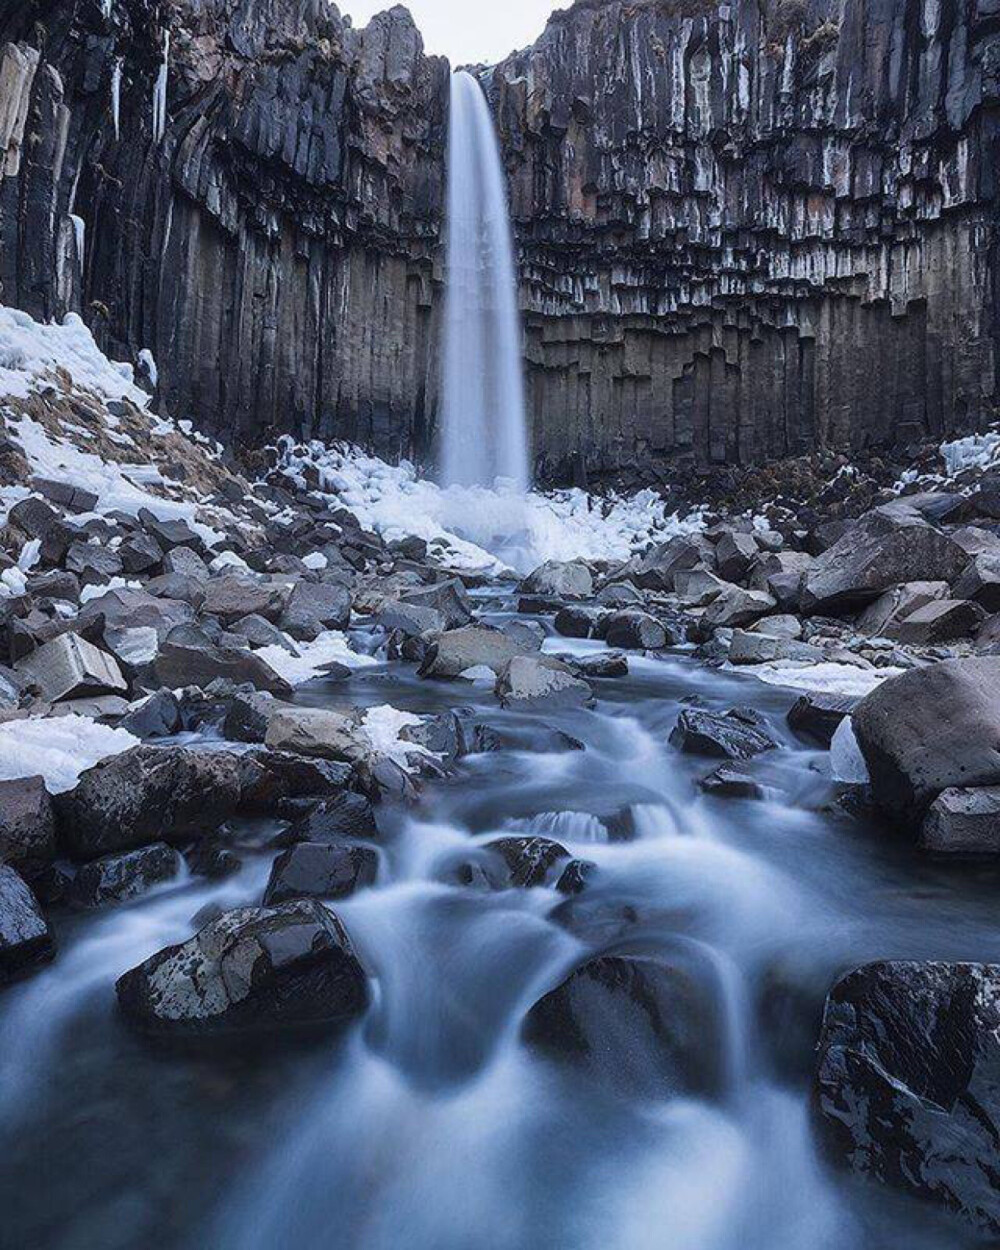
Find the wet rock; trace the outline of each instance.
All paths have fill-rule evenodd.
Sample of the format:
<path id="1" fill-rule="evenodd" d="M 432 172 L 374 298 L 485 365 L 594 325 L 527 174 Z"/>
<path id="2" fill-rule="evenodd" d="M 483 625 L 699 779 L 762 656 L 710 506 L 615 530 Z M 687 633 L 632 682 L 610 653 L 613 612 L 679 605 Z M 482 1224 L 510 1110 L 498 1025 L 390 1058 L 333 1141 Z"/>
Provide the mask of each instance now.
<path id="1" fill-rule="evenodd" d="M 54 815 L 51 800 L 42 777 L 36 776 L 21 779 L 0 781 L 0 861 L 9 863 L 30 880 L 47 864 L 53 860 L 56 852 Z"/>
<path id="2" fill-rule="evenodd" d="M 917 819 L 941 791 L 954 787 L 1000 785 L 1000 658 L 977 657 L 948 661 L 913 670 L 885 682 L 862 701 L 853 715 L 854 731 L 869 770 L 875 800 L 889 816 L 902 822 Z"/>
<path id="3" fill-rule="evenodd" d="M 844 719 L 852 714 L 860 701 L 854 697 L 821 692 L 802 695 L 787 713 L 787 723 L 797 734 L 823 748 L 829 749 L 834 735 Z"/>
<path id="4" fill-rule="evenodd" d="M 228 705 L 222 727 L 223 735 L 231 741 L 260 744 L 264 743 L 270 720 L 275 711 L 283 705 L 268 693 L 254 690 L 243 690 L 234 693 Z"/>
<path id="5" fill-rule="evenodd" d="M 370 746 L 366 743 L 356 722 L 334 711 L 318 708 L 300 708 L 286 707 L 280 709 L 270 718 L 264 742 L 271 750 L 296 754 L 308 757 L 353 763 L 362 762 L 370 753 Z"/>
<path id="6" fill-rule="evenodd" d="M 838 614 L 857 609 L 876 599 L 889 587 L 922 579 L 953 583 L 968 565 L 968 555 L 952 539 L 916 517 L 882 509 L 869 514 L 851 527 L 838 542 L 816 559 L 803 581 L 802 606 L 810 613 Z"/>
<path id="7" fill-rule="evenodd" d="M 300 842 L 281 853 L 275 861 L 264 897 L 264 906 L 272 906 L 292 899 L 306 897 L 339 899 L 352 894 L 357 890 L 375 883 L 378 867 L 378 855 L 371 848 L 332 843 Z"/>
<path id="8" fill-rule="evenodd" d="M 28 972 L 36 965 L 51 959 L 55 952 L 54 942 L 47 923 L 31 890 L 14 868 L 7 864 L 0 862 L 0 983 L 8 982 Z"/>
<path id="9" fill-rule="evenodd" d="M 453 712 L 446 712 L 434 717 L 424 718 L 417 724 L 404 726 L 400 731 L 400 739 L 424 748 L 445 762 L 451 763 L 470 752 L 470 739 L 474 736 L 474 727 L 465 725 L 461 717 Z"/>
<path id="10" fill-rule="evenodd" d="M 178 843 L 205 835 L 236 811 L 240 801 L 240 774 L 238 758 L 230 752 L 151 746 L 141 746 L 104 761 L 83 773 L 75 789 L 55 797 L 58 839 L 77 859 L 88 860 L 158 842 Z"/>
<path id="11" fill-rule="evenodd" d="M 200 630 L 186 629 L 182 632 L 172 631 L 157 656 L 154 667 L 157 680 L 168 688 L 192 686 L 204 687 L 221 678 L 239 685 L 247 683 L 280 698 L 292 696 L 293 688 L 262 659 L 250 651 L 216 645 Z"/>
<path id="12" fill-rule="evenodd" d="M 622 678 L 629 674 L 629 658 L 621 651 L 607 651 L 598 653 L 592 656 L 574 657 L 569 661 L 574 672 L 585 680 Z"/>
<path id="13" fill-rule="evenodd" d="M 1000 1232 L 1000 1191 L 994 1181 L 1000 1169 L 1000 1103 L 996 1075 L 1000 1065 L 1000 969 L 996 965 L 886 962 L 860 967 L 839 980 L 827 998 L 813 1096 L 823 1145 L 832 1158 L 856 1172 L 935 1203 L 965 1219 L 972 1227 L 995 1236 Z"/>
<path id="14" fill-rule="evenodd" d="M 972 601 L 945 599 L 939 599 L 911 612 L 887 631 L 888 636 L 911 645 L 929 645 L 969 637 L 975 634 L 987 617 L 984 609 Z"/>
<path id="15" fill-rule="evenodd" d="M 724 798 L 762 800 L 766 794 L 764 787 L 747 773 L 729 765 L 723 765 L 698 782 L 699 786 L 702 791 L 714 797 Z"/>
<path id="16" fill-rule="evenodd" d="M 942 792 L 931 805 L 924 820 L 919 841 L 922 848 L 935 853 L 969 855 L 995 855 L 1000 853 L 1000 786 L 964 789 L 950 788 Z"/>
<path id="17" fill-rule="evenodd" d="M 501 627 L 502 632 L 529 653 L 537 653 L 541 651 L 547 637 L 545 629 L 539 622 L 533 621 L 512 620 L 503 623 Z"/>
<path id="18" fill-rule="evenodd" d="M 642 594 L 629 582 L 613 582 L 603 587 L 596 596 L 596 602 L 603 607 L 617 609 L 640 606 L 645 602 Z"/>
<path id="19" fill-rule="evenodd" d="M 501 674 L 496 687 L 497 694 L 504 708 L 524 710 L 542 708 L 549 710 L 585 706 L 593 701 L 593 692 L 588 684 L 574 675 L 568 666 L 551 657 L 517 656 L 511 660 Z"/>
<path id="20" fill-rule="evenodd" d="M 592 958 L 533 1006 L 524 1021 L 523 1040 L 556 1062 L 580 1065 L 594 1079 L 620 1092 L 658 1098 L 719 1093 L 725 1081 L 723 1026 L 713 989 L 692 971 L 649 956 L 623 955 Z"/>
<path id="21" fill-rule="evenodd" d="M 400 601 L 404 603 L 431 608 L 438 612 L 444 617 L 447 630 L 456 630 L 468 624 L 473 616 L 470 600 L 463 584 L 456 578 L 427 587 L 401 593 Z"/>
<path id="22" fill-rule="evenodd" d="M 759 724 L 749 721 L 738 708 L 721 714 L 693 708 L 682 711 L 669 740 L 681 752 L 725 759 L 745 760 L 776 748 L 778 744 Z"/>
<path id="23" fill-rule="evenodd" d="M 307 842 L 315 844 L 338 843 L 345 838 L 377 841 L 380 836 L 375 810 L 370 800 L 364 795 L 346 790 L 335 794 L 312 806 L 308 812 L 295 821 L 273 841 L 276 846 L 290 846 L 299 842 Z"/>
<path id="24" fill-rule="evenodd" d="M 40 647 L 15 667 L 19 675 L 38 689 L 45 700 L 52 703 L 68 699 L 127 692 L 128 686 L 115 659 L 77 634 L 65 633 Z"/>
<path id="25" fill-rule="evenodd" d="M 659 650 L 669 645 L 673 645 L 666 629 L 662 622 L 648 613 L 632 610 L 610 614 L 604 623 L 604 637 L 609 647 L 627 650 Z"/>
<path id="26" fill-rule="evenodd" d="M 81 867 L 67 890 L 68 901 L 74 906 L 89 909 L 126 902 L 139 897 L 155 886 L 175 879 L 182 870 L 183 862 L 179 852 L 163 843 L 158 843 L 127 853 L 102 857 Z"/>
<path id="27" fill-rule="evenodd" d="M 238 758 L 242 810 L 258 814 L 283 815 L 289 805 L 305 800 L 319 800 L 338 795 L 352 778 L 352 768 L 349 764 L 320 759 L 308 759 L 298 754 L 264 749 L 241 754 Z"/>
<path id="28" fill-rule="evenodd" d="M 469 626 L 443 633 L 429 646 L 425 659 L 419 670 L 419 675 L 426 678 L 455 679 L 471 668 L 487 667 L 498 677 L 515 656 L 529 654 L 529 649 L 499 631 L 477 626 Z"/>
<path id="29" fill-rule="evenodd" d="M 583 639 L 599 637 L 603 626 L 609 617 L 609 613 L 606 609 L 574 605 L 561 608 L 555 615 L 554 626 L 556 633 L 564 637 Z"/>
<path id="30" fill-rule="evenodd" d="M 566 562 L 549 561 L 537 568 L 524 580 L 519 588 L 520 594 L 548 597 L 559 599 L 587 599 L 594 594 L 593 578 L 589 568 L 581 561 Z"/>
<path id="31" fill-rule="evenodd" d="M 367 980 L 339 918 L 314 901 L 302 900 L 271 908 L 246 908 L 222 914 L 187 942 L 160 952 L 119 979 L 116 988 L 120 1007 L 127 1020 L 141 1032 L 163 1037 L 193 1038 L 232 1033 L 251 1033 L 308 1026 L 340 1026 L 362 1014 L 369 1000 Z"/>
<path id="32" fill-rule="evenodd" d="M 715 549 L 709 541 L 700 535 L 679 535 L 662 544 L 656 546 L 643 556 L 632 561 L 628 568 L 628 576 L 637 586 L 654 591 L 673 591 L 675 574 L 701 566 L 712 568 L 715 562 Z"/>
<path id="33" fill-rule="evenodd" d="M 568 895 L 577 895 L 583 893 L 593 881 L 599 871 L 596 864 L 591 861 L 584 861 L 573 859 L 564 869 L 555 886 L 557 892 Z"/>
<path id="34" fill-rule="evenodd" d="M 558 843 L 542 837 L 505 837 L 488 843 L 486 848 L 500 858 L 506 869 L 503 886 L 520 888 L 532 888 L 551 884 L 557 868 L 570 858 L 568 851 Z"/>

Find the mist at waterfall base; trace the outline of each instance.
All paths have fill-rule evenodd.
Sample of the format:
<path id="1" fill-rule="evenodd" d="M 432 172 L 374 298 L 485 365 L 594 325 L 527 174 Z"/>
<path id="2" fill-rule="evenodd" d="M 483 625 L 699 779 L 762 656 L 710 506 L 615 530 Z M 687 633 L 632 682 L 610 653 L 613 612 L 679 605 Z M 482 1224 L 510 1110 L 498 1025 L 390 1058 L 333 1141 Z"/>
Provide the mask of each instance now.
<path id="1" fill-rule="evenodd" d="M 446 296 L 440 451 L 442 483 L 446 485 L 490 487 L 500 482 L 515 492 L 525 492 L 530 481 L 525 415 L 521 331 L 506 182 L 492 116 L 479 82 L 468 72 L 458 71 L 451 78 L 448 165 Z"/>

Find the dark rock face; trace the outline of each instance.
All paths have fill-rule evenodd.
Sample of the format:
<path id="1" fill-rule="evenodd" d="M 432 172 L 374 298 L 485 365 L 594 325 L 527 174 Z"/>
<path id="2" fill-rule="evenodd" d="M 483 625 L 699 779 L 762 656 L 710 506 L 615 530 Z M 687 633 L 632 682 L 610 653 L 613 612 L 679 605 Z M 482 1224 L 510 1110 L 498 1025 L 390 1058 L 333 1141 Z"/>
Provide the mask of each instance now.
<path id="1" fill-rule="evenodd" d="M 910 0 L 884 0 L 875 23 L 860 0 L 755 0 L 735 6 L 580 0 L 554 17 L 536 45 L 482 75 L 501 128 L 518 240 L 536 459 L 552 471 L 574 462 L 595 471 L 764 461 L 823 445 L 848 448 L 978 425 L 995 400 L 997 255 L 992 156 L 997 136 L 996 18 L 988 0 L 931 8 L 917 21 Z M 272 430 L 357 440 L 385 454 L 429 451 L 437 406 L 448 64 L 426 56 L 408 13 L 397 6 L 357 32 L 325 4 L 258 5 L 250 0 L 116 0 L 107 18 L 100 3 L 7 4 L 0 20 L 0 84 L 9 102 L 0 134 L 6 172 L 0 197 L 1 298 L 45 320 L 78 309 L 112 355 L 154 351 L 163 406 L 244 443 Z M 171 31 L 166 125 L 155 134 L 151 101 L 167 28 Z M 109 99 L 119 61 L 123 124 L 117 137 Z M 86 223 L 82 257 L 70 214 Z"/>
<path id="2" fill-rule="evenodd" d="M 239 806 L 241 790 L 238 756 L 222 751 L 194 751 L 173 747 L 136 747 L 85 772 L 74 790 L 56 797 L 58 836 L 76 858 L 87 860 L 118 851 L 129 850 L 157 841 L 178 842 L 212 831 Z"/>
<path id="3" fill-rule="evenodd" d="M 938 9 L 919 21 L 907 0 L 887 0 L 876 17 L 854 0 L 795 4 L 764 0 L 728 6 L 582 0 L 553 17 L 539 42 L 499 66 L 487 79 L 505 143 L 528 315 L 529 394 L 536 414 L 536 452 L 554 462 L 579 452 L 594 469 L 685 457 L 699 466 L 791 456 L 818 443 L 848 448 L 982 420 L 996 394 L 996 227 L 991 222 L 997 90 L 995 10 L 984 2 Z M 945 329 L 949 309 L 960 319 Z"/>
<path id="4" fill-rule="evenodd" d="M 683 753 L 735 760 L 746 760 L 775 748 L 778 744 L 756 721 L 756 717 L 743 715 L 738 708 L 722 714 L 696 709 L 682 711 L 670 736 L 670 743 Z"/>
<path id="5" fill-rule="evenodd" d="M 0 781 L 0 860 L 11 864 L 24 874 L 29 876 L 55 858 L 55 823 L 51 799 L 41 776 L 16 780 Z"/>
<path id="6" fill-rule="evenodd" d="M 359 888 L 374 884 L 378 866 L 377 853 L 370 848 L 327 843 L 301 842 L 283 852 L 274 863 L 264 899 L 265 905 L 270 906 L 296 898 L 311 897 L 336 899 L 352 894 Z"/>
<path id="7" fill-rule="evenodd" d="M 689 971 L 652 958 L 619 956 L 593 958 L 533 1006 L 524 1023 L 523 1037 L 558 1062 L 579 1064 L 601 1082 L 622 1091 L 656 1097 L 689 1093 L 705 1095 L 719 1091 L 724 1075 L 719 1017 L 711 991 Z"/>
<path id="8" fill-rule="evenodd" d="M 110 904 L 125 902 L 138 897 L 156 885 L 162 884 L 175 878 L 181 870 L 182 862 L 180 855 L 175 849 L 159 843 L 120 855 L 107 856 L 82 866 L 67 891 L 69 901 L 76 906 L 84 908 L 95 908 Z"/>
<path id="9" fill-rule="evenodd" d="M 1000 1234 L 1000 1192 L 995 1181 L 1000 1169 L 1000 1063 L 1000 968 L 994 965 L 878 963 L 852 971 L 835 986 L 827 1000 L 815 1086 L 815 1103 L 822 1137 L 831 1156 L 858 1172 L 937 1202 L 991 1235 Z"/>
<path id="10" fill-rule="evenodd" d="M 274 908 L 247 908 L 222 914 L 186 943 L 163 950 L 120 978 L 117 984 L 118 1001 L 127 1019 L 143 1033 L 178 1038 L 323 1025 L 339 1025 L 361 1014 L 368 1001 L 367 980 L 338 917 L 313 901 L 298 901 Z"/>

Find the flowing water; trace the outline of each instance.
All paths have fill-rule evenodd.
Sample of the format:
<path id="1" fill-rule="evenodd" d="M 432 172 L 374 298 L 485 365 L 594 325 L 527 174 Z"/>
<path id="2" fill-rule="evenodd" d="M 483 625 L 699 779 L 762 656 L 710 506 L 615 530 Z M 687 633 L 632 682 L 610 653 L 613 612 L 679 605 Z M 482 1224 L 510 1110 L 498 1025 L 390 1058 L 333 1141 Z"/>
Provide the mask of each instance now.
<path id="1" fill-rule="evenodd" d="M 502 478 L 521 491 L 530 484 L 522 371 L 521 332 L 505 178 L 492 116 L 480 86 L 471 74 L 459 70 L 451 78 L 448 156 L 448 237 L 444 361 L 441 428 L 441 468 L 444 485 L 487 486 Z"/>
<path id="2" fill-rule="evenodd" d="M 834 813 L 826 754 L 803 748 L 784 732 L 784 714 L 796 696 L 742 676 L 710 671 L 680 656 L 633 660 L 629 678 L 600 684 L 597 709 L 534 715 L 500 711 L 491 695 L 465 684 L 423 682 L 396 665 L 364 670 L 347 684 L 313 683 L 300 697 L 311 704 L 387 702 L 424 714 L 464 704 L 503 735 L 505 749 L 468 758 L 454 777 L 429 784 L 416 808 L 383 808 L 378 884 L 336 905 L 377 985 L 367 1018 L 338 1038 L 188 1054 L 156 1049 L 130 1035 L 114 1013 L 114 977 L 156 949 L 189 935 L 214 910 L 260 899 L 268 858 L 248 850 L 242 874 L 220 885 L 187 880 L 127 907 L 63 924 L 59 960 L 0 999 L 1 1245 L 39 1250 L 285 1250 L 960 1250 L 974 1242 L 930 1209 L 833 1173 L 815 1156 L 807 1096 L 819 1014 L 829 983 L 846 967 L 876 957 L 1000 959 L 996 870 L 930 864 Z M 530 1006 L 591 951 L 654 953 L 694 970 L 715 997 L 718 1021 L 702 1044 L 725 1074 L 718 1093 L 703 1098 L 628 1094 L 538 1056 L 521 1042 L 522 1021 Z M 708 799 L 695 786 L 711 763 L 676 753 L 666 742 L 680 708 L 694 698 L 710 708 L 750 703 L 767 716 L 786 747 L 757 765 L 768 796 L 763 802 Z M 454 884 L 456 865 L 475 859 L 492 836 L 513 830 L 551 835 L 599 870 L 588 890 L 570 900 L 550 889 L 486 891 Z M 571 735 L 587 749 L 566 750 L 553 731 Z M 631 840 L 611 841 L 628 811 Z M 504 603 L 483 601 L 493 620 L 504 620 Z M 642 1056 L 620 1055 L 624 1073 Z"/>

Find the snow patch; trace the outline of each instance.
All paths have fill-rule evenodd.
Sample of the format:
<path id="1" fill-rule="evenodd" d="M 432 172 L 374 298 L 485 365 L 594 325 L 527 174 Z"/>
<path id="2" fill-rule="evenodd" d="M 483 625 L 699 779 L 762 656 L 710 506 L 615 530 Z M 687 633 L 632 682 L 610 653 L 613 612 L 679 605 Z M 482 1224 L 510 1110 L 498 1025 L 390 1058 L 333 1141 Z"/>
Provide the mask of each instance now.
<path id="1" fill-rule="evenodd" d="M 767 684 L 847 696 L 864 697 L 888 679 L 902 674 L 906 670 L 896 667 L 865 669 L 832 661 L 819 663 L 787 661 L 776 661 L 738 670 L 752 675 Z"/>
<path id="2" fill-rule="evenodd" d="M 401 729 L 423 723 L 421 716 L 397 710 L 389 704 L 368 709 L 362 720 L 362 728 L 376 754 L 387 756 L 404 769 L 408 766 L 408 755 L 415 754 L 431 756 L 431 752 L 425 747 L 400 739 Z"/>
<path id="3" fill-rule="evenodd" d="M 105 759 L 122 753 L 140 744 L 138 739 L 123 729 L 112 729 L 84 716 L 70 714 L 62 717 L 15 720 L 0 725 L 0 781 L 41 775 L 50 793 L 60 793 L 74 788 L 81 773 Z"/>
<path id="4" fill-rule="evenodd" d="M 974 435 L 942 444 L 939 451 L 944 459 L 947 477 L 952 478 L 969 469 L 978 469 L 983 470 L 995 466 L 1000 460 L 1000 432 L 992 432 L 980 435 Z"/>
<path id="5" fill-rule="evenodd" d="M 355 652 L 345 634 L 337 631 L 327 631 L 311 642 L 295 644 L 300 654 L 294 655 L 276 643 L 256 651 L 256 655 L 262 659 L 280 676 L 293 685 L 300 685 L 324 675 L 323 666 L 334 661 L 354 670 L 371 666 L 377 663 L 372 657 Z"/>
<path id="6" fill-rule="evenodd" d="M 78 386 L 94 391 L 106 399 L 119 400 L 127 398 L 141 408 L 148 403 L 149 397 L 135 385 L 132 365 L 110 362 L 98 348 L 89 330 L 77 314 L 67 314 L 62 323 L 48 325 L 37 322 L 24 312 L 0 305 L 0 399 L 8 396 L 24 398 L 38 388 L 38 381 L 52 376 L 57 367 L 64 369 Z"/>
<path id="7" fill-rule="evenodd" d="M 831 773 L 834 779 L 843 783 L 867 785 L 870 780 L 867 765 L 853 730 L 852 718 L 848 716 L 841 723 L 836 730 L 831 743 L 830 754 Z"/>

